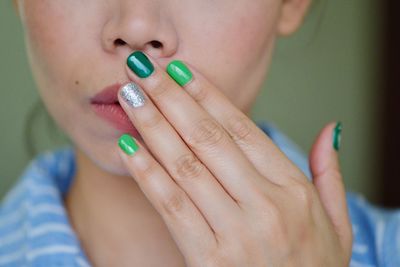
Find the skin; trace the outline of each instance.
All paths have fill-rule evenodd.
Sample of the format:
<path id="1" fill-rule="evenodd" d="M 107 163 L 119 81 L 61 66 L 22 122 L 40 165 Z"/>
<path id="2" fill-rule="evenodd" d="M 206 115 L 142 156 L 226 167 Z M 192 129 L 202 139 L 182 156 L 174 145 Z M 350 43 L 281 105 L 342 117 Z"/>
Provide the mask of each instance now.
<path id="1" fill-rule="evenodd" d="M 124 0 L 102 1 L 20 0 L 15 2 L 24 27 L 27 52 L 39 92 L 49 112 L 73 142 L 77 158 L 77 172 L 65 202 L 71 222 L 91 263 L 96 266 L 346 266 L 349 261 L 352 241 L 343 185 L 336 152 L 332 149 L 332 124 L 327 125 L 316 140 L 310 156 L 310 164 L 313 174 L 313 183 L 308 182 L 305 177 L 246 116 L 260 89 L 268 69 L 276 38 L 289 35 L 298 30 L 310 4 L 310 0 L 240 0 L 140 1 Z M 107 85 L 134 81 L 142 87 L 148 100 L 145 106 L 135 109 L 119 101 L 143 139 L 139 152 L 129 158 L 116 145 L 121 132 L 95 114 L 89 100 Z M 125 65 L 126 58 L 136 49 L 145 52 L 156 67 L 155 73 L 147 79 L 139 79 Z M 193 72 L 195 79 L 183 90 L 165 74 L 166 65 L 174 59 L 184 60 Z M 196 138 L 195 132 L 203 133 L 210 138 Z M 182 158 L 189 163 L 189 168 L 182 167 Z M 163 45 L 154 47 L 154 39 Z"/>

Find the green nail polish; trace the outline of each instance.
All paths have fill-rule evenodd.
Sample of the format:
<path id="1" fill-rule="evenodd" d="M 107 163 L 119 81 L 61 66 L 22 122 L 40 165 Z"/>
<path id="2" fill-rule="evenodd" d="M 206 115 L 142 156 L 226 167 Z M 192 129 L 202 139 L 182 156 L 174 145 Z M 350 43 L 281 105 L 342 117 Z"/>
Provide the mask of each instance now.
<path id="1" fill-rule="evenodd" d="M 185 86 L 187 84 L 192 80 L 193 76 L 191 72 L 183 62 L 178 60 L 174 60 L 176 61 L 173 61 L 168 65 L 167 70 L 168 74 L 181 86 Z"/>
<path id="2" fill-rule="evenodd" d="M 139 148 L 139 147 L 135 140 L 131 135 L 127 134 L 123 134 L 119 139 L 119 141 L 118 143 L 120 148 L 128 155 L 133 155 Z"/>
<path id="3" fill-rule="evenodd" d="M 333 146 L 336 151 L 339 151 L 341 143 L 342 124 L 341 121 L 340 123 L 339 121 L 336 125 L 336 126 L 333 131 Z"/>
<path id="4" fill-rule="evenodd" d="M 153 65 L 148 58 L 143 52 L 139 51 L 136 51 L 130 55 L 127 60 L 127 64 L 130 69 L 138 76 L 141 78 L 146 78 L 150 76 L 154 71 L 154 67 Z"/>

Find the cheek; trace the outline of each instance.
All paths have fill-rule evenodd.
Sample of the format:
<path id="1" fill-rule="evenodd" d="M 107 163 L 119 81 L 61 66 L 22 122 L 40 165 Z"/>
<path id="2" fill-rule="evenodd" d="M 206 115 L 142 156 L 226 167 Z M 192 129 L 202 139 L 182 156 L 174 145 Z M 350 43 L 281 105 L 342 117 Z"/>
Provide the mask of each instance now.
<path id="1" fill-rule="evenodd" d="M 47 1 L 26 1 L 24 7 L 25 12 L 24 15 L 25 28 L 29 55 L 32 59 L 32 65 L 39 67 L 44 67 L 48 68 L 50 64 L 53 67 L 61 67 L 55 64 L 61 55 L 60 51 L 64 51 L 68 54 L 68 47 L 65 42 L 70 35 L 70 29 L 73 27 L 65 27 L 65 22 L 70 21 L 65 18 L 67 12 L 62 10 L 69 7 Z M 56 0 L 55 2 L 60 2 Z"/>
<path id="2" fill-rule="evenodd" d="M 82 69 L 88 69 L 84 64 L 91 64 L 84 57 L 90 54 L 87 48 L 90 44 L 88 41 L 89 37 L 82 38 L 88 28 L 80 26 L 90 24 L 90 20 L 86 18 L 78 11 L 82 7 L 77 5 L 80 1 L 45 0 L 29 0 L 24 2 L 24 8 L 23 21 L 25 28 L 25 36 L 28 55 L 34 77 L 41 97 L 51 115 L 63 129 L 68 129 L 72 132 L 70 125 L 78 125 L 78 128 L 85 129 L 86 125 L 80 125 L 81 120 L 74 120 L 75 117 L 87 111 L 82 109 L 81 101 L 79 97 L 81 88 L 75 84 L 75 81 L 80 80 L 76 73 Z M 81 67 L 77 68 L 78 63 Z"/>
<path id="3" fill-rule="evenodd" d="M 93 70 L 94 62 L 90 58 L 93 53 L 98 52 L 92 47 L 96 47 L 94 43 L 97 39 L 92 36 L 98 34 L 92 29 L 100 29 L 93 17 L 86 16 L 82 10 L 92 9 L 95 15 L 99 13 L 95 6 L 83 6 L 84 1 L 38 0 L 32 0 L 24 2 L 24 14 L 23 21 L 25 25 L 25 30 L 27 50 L 32 71 L 40 94 L 51 114 L 60 122 L 65 122 L 68 118 L 68 112 L 82 109 L 82 99 L 78 97 L 82 94 L 81 90 L 84 85 L 88 84 L 88 77 L 94 77 L 96 73 L 89 75 L 85 79 L 85 71 Z"/>
<path id="4" fill-rule="evenodd" d="M 75 3 L 70 3 L 70 1 L 50 0 L 31 0 L 24 3 L 24 18 L 27 48 L 33 71 L 41 83 L 50 83 L 55 90 L 60 90 L 65 87 L 62 83 L 70 80 L 73 72 L 78 62 L 82 65 L 85 61 L 84 55 L 88 55 L 86 47 L 89 45 L 88 39 L 92 40 L 88 34 L 87 29 L 91 27 L 90 17 L 84 15 L 81 11 L 91 7 L 83 8 L 80 0 Z M 42 85 L 38 87 L 42 90 Z"/>
<path id="5" fill-rule="evenodd" d="M 243 11 L 238 14 L 231 15 L 236 18 L 232 21 L 228 21 L 220 27 L 215 43 L 218 50 L 224 53 L 219 53 L 215 49 L 215 54 L 225 57 L 226 64 L 243 65 L 250 64 L 255 61 L 259 60 L 269 43 L 274 39 L 275 31 L 275 23 L 274 12 L 260 12 L 256 10 L 251 10 L 243 16 Z"/>
<path id="6" fill-rule="evenodd" d="M 263 0 L 261 5 L 259 1 L 253 0 L 256 4 L 237 7 L 217 20 L 211 20 L 206 24 L 202 23 L 202 28 L 197 29 L 200 32 L 204 32 L 207 36 L 200 34 L 195 42 L 197 51 L 201 51 L 197 60 L 202 60 L 196 65 L 203 66 L 202 72 L 207 74 L 208 78 L 218 85 L 229 96 L 236 95 L 238 90 L 244 86 L 246 90 L 259 90 L 259 84 L 263 81 L 266 70 L 269 64 L 270 56 L 275 37 L 276 23 L 279 12 L 279 7 L 275 1 L 270 3 Z M 251 98 L 253 93 L 249 93 L 243 98 Z"/>

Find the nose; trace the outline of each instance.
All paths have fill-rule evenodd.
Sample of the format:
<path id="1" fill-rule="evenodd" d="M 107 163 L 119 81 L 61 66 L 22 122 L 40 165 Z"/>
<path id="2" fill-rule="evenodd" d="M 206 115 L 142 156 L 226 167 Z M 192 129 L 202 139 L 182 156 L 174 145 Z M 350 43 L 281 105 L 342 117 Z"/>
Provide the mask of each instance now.
<path id="1" fill-rule="evenodd" d="M 109 53 L 118 54 L 122 54 L 126 56 L 134 50 L 140 50 L 145 52 L 156 58 L 170 57 L 176 52 L 178 45 L 178 36 L 172 21 L 168 15 L 164 12 L 165 8 L 162 7 L 164 1 L 138 1 L 126 0 L 124 1 L 116 1 L 112 8 L 108 7 L 108 14 L 110 14 L 103 28 L 102 35 L 102 45 L 104 50 Z"/>

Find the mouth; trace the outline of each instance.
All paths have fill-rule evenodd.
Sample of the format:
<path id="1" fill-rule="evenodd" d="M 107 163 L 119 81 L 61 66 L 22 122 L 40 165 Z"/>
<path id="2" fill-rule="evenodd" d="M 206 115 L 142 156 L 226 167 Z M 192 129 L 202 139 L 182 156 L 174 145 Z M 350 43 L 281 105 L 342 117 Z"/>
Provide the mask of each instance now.
<path id="1" fill-rule="evenodd" d="M 121 84 L 117 83 L 107 87 L 91 98 L 90 102 L 93 109 L 96 114 L 101 118 L 110 123 L 113 127 L 122 132 L 129 133 L 135 137 L 140 137 L 138 132 L 123 109 L 119 103 L 118 98 L 118 92 Z"/>
<path id="2" fill-rule="evenodd" d="M 103 104 L 108 105 L 115 104 L 119 104 L 118 99 L 118 91 L 122 84 L 116 83 L 105 88 L 93 97 L 91 99 L 91 103 L 94 104 Z"/>

